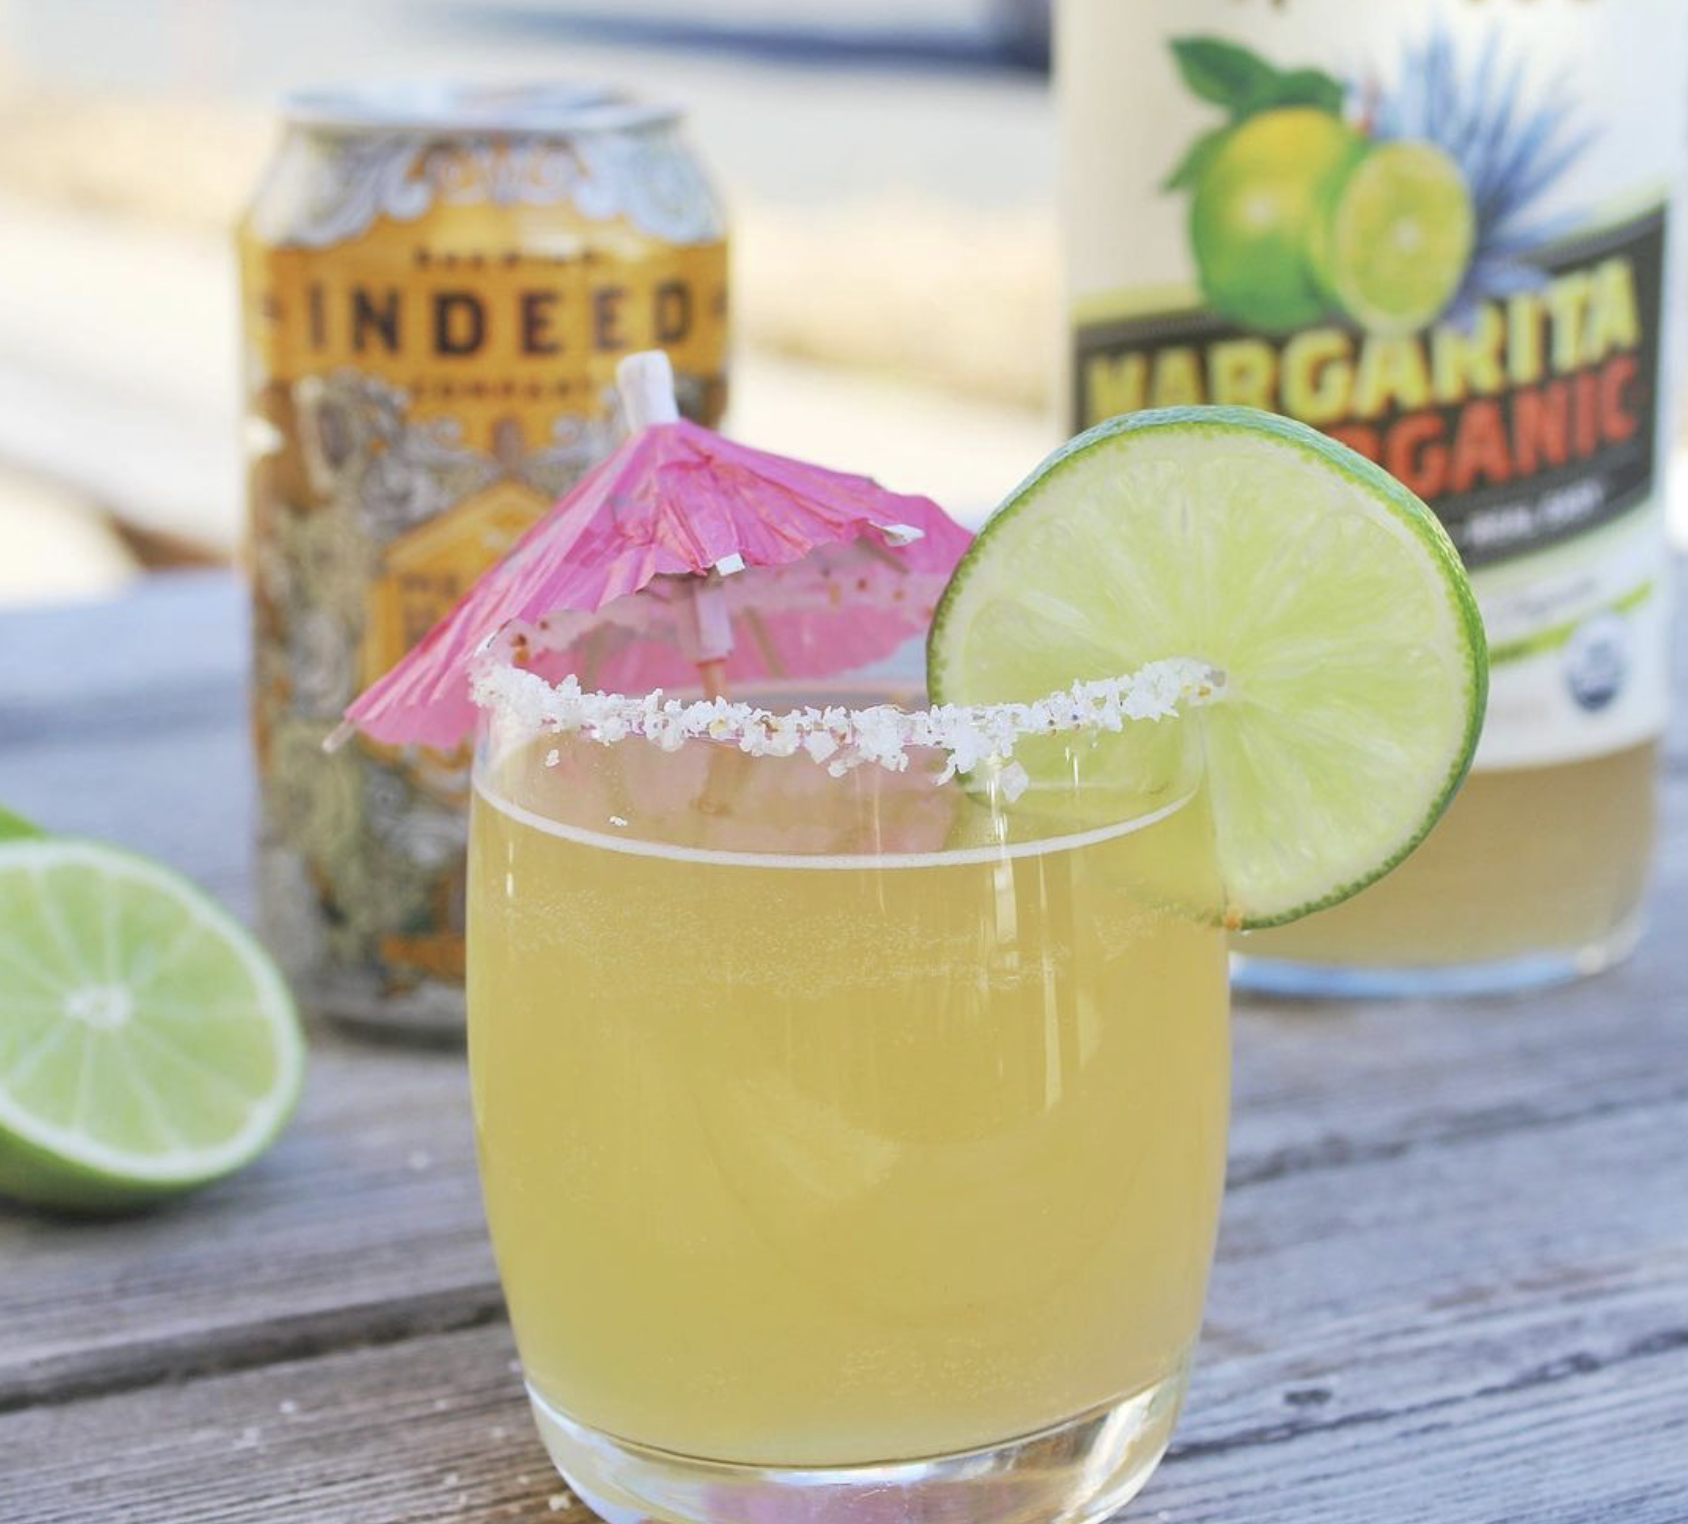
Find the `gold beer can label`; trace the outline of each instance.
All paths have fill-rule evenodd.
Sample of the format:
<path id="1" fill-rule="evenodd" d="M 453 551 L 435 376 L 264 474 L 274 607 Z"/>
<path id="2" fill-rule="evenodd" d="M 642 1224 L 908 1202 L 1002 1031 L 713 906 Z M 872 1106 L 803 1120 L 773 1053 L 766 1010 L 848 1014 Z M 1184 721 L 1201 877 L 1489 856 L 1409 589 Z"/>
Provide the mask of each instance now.
<path id="1" fill-rule="evenodd" d="M 464 846 L 469 757 L 356 742 L 329 756 L 320 747 L 348 702 L 424 636 L 490 564 L 619 440 L 613 370 L 624 353 L 659 346 L 672 357 L 682 411 L 712 425 L 725 403 L 726 247 L 721 211 L 667 110 L 632 105 L 597 92 L 531 91 L 486 98 L 450 90 L 421 99 L 381 94 L 301 99 L 240 234 L 247 349 L 255 732 L 260 807 L 259 888 L 264 931 L 307 1005 L 361 1025 L 452 1034 L 462 1023 Z"/>

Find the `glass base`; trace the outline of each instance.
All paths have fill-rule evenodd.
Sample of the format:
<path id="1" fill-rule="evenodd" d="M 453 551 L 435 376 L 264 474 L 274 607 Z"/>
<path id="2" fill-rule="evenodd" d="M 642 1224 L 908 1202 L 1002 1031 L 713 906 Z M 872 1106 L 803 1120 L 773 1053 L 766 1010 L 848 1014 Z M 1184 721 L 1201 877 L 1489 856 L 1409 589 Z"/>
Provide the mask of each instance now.
<path id="1" fill-rule="evenodd" d="M 1096 1524 L 1140 1491 L 1168 1446 L 1188 1381 L 1188 1362 L 1162 1381 L 1119 1402 L 1085 1413 L 1043 1431 L 974 1451 L 873 1465 L 802 1469 L 726 1463 L 667 1453 L 602 1434 L 569 1418 L 528 1388 L 537 1424 L 551 1457 L 573 1493 L 609 1524 L 1001 1524 Z"/>
<path id="2" fill-rule="evenodd" d="M 1539 951 L 1494 961 L 1454 965 L 1369 966 L 1307 963 L 1233 954 L 1231 964 L 1233 988 L 1248 993 L 1269 996 L 1327 999 L 1426 998 L 1459 998 L 1535 991 L 1594 975 L 1629 957 L 1646 926 L 1644 913 L 1636 912 L 1599 942 L 1568 950 Z"/>

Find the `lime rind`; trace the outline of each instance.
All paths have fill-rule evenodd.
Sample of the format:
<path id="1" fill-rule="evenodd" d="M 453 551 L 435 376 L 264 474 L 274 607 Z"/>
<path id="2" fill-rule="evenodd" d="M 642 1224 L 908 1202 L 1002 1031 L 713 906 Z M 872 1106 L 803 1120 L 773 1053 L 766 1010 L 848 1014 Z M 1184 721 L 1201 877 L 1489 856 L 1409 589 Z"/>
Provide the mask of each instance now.
<path id="1" fill-rule="evenodd" d="M 244 927 L 192 883 L 156 862 L 101 843 L 61 838 L 16 838 L 0 843 L 0 889 L 13 880 L 9 903 L 14 932 L 28 931 L 28 946 L 0 947 L 0 1010 L 12 1040 L 0 1043 L 0 1194 L 59 1208 L 102 1210 L 140 1205 L 208 1183 L 249 1163 L 274 1141 L 295 1108 L 303 1082 L 304 1043 L 292 997 L 272 962 Z M 156 967 L 151 993 L 134 997 L 143 1010 L 115 1044 L 63 1013 L 64 975 L 88 974 L 89 959 L 114 956 L 124 930 L 174 935 L 177 951 L 191 951 L 202 975 L 223 981 L 214 1000 L 172 969 Z M 127 1147 L 103 1139 L 76 1114 L 91 1111 L 101 1128 L 125 1131 Z M 70 1080 L 68 1098 L 41 1077 L 54 1062 Z M 151 937 L 147 945 L 161 961 L 170 950 Z M 75 918 L 63 912 L 80 898 Z M 108 987 L 126 992 L 121 976 Z"/>
<path id="2" fill-rule="evenodd" d="M 1438 820 L 1471 765 L 1487 699 L 1487 672 L 1480 615 L 1454 547 L 1430 509 L 1380 468 L 1322 434 L 1278 415 L 1242 408 L 1184 408 L 1135 413 L 1104 422 L 1061 447 L 1009 494 L 958 569 L 936 612 L 929 641 L 929 684 L 943 702 L 1012 699 L 1014 684 L 1040 680 L 1025 663 L 1049 658 L 1034 649 L 1017 668 L 1016 641 L 1052 608 L 1069 623 L 1062 654 L 1084 651 L 1065 678 L 1086 676 L 1086 662 L 1126 665 L 1163 654 L 1227 664 L 1218 652 L 1193 647 L 1239 610 L 1203 607 L 1226 568 L 1195 563 L 1203 517 L 1261 543 L 1261 561 L 1289 556 L 1289 575 L 1271 579 L 1245 566 L 1244 605 L 1263 584 L 1292 598 L 1302 549 L 1312 561 L 1352 537 L 1357 557 L 1379 557 L 1378 529 L 1414 553 L 1400 565 L 1403 610 L 1378 602 L 1363 559 L 1356 562 L 1354 600 L 1340 585 L 1320 590 L 1335 602 L 1336 632 L 1308 645 L 1305 662 L 1336 695 L 1322 735 L 1306 728 L 1317 719 L 1291 680 L 1256 681 L 1256 693 L 1282 701 L 1274 711 L 1240 693 L 1176 726 L 1213 794 L 1216 842 L 1227 900 L 1213 915 L 1234 928 L 1278 925 L 1349 897 L 1402 860 Z M 1292 503 L 1261 500 L 1226 519 L 1221 504 L 1187 501 L 1174 564 L 1133 564 L 1138 549 L 1109 518 L 1126 472 L 1163 467 L 1157 486 L 1170 501 L 1228 451 L 1242 454 L 1244 493 L 1275 488 Z M 1143 767 L 1132 738 L 1106 738 L 1095 756 L 1046 760 L 1044 800 L 1060 797 L 1069 770 L 1091 765 L 1090 787 L 1072 792 L 1086 809 L 1133 807 L 1108 792 L 1108 777 Z M 1401 637 L 1401 660 L 1421 664 L 1399 674 L 1398 694 L 1365 645 L 1371 624 Z M 1159 779 L 1134 778 L 1126 792 L 1184 786 L 1170 736 L 1157 726 L 1151 740 L 1163 751 Z M 1404 801 L 1355 792 L 1378 771 L 1416 784 Z M 1440 642 L 1425 652 L 1406 628 L 1415 613 Z M 1030 570 L 1039 534 L 1053 566 L 1040 578 Z M 1272 549 L 1271 535 L 1294 528 L 1306 538 Z M 1414 754 L 1432 731 L 1442 737 L 1428 755 Z M 968 640 L 973 629 L 994 618 L 982 644 Z M 1390 703 L 1419 706 L 1404 720 Z M 1316 631 L 1323 614 L 1296 616 Z M 1157 620 L 1145 643 L 1135 626 Z M 1345 644 L 1360 651 L 1344 672 Z"/>
<path id="3" fill-rule="evenodd" d="M 0 842 L 23 838 L 40 838 L 44 833 L 31 821 L 0 805 Z"/>

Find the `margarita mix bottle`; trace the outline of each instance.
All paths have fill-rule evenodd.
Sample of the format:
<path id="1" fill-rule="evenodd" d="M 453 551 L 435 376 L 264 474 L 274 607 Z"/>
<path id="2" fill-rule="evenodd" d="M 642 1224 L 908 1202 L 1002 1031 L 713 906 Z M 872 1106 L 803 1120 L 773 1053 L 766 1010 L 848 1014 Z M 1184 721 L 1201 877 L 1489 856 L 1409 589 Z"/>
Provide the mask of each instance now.
<path id="1" fill-rule="evenodd" d="M 1505 0 L 1482 4 L 1235 3 L 1231 0 L 1062 0 L 1057 27 L 1070 335 L 1067 397 L 1075 427 L 1141 408 L 1224 402 L 1271 409 L 1315 426 L 1376 461 L 1427 501 L 1451 533 L 1476 586 L 1495 666 L 1486 725 L 1471 781 L 1413 861 L 1379 887 L 1288 929 L 1258 932 L 1238 942 L 1246 982 L 1291 991 L 1403 992 L 1515 987 L 1590 971 L 1626 953 L 1638 933 L 1653 840 L 1656 746 L 1666 713 L 1669 586 L 1664 533 L 1677 208 L 1688 95 L 1688 10 L 1670 0 Z"/>

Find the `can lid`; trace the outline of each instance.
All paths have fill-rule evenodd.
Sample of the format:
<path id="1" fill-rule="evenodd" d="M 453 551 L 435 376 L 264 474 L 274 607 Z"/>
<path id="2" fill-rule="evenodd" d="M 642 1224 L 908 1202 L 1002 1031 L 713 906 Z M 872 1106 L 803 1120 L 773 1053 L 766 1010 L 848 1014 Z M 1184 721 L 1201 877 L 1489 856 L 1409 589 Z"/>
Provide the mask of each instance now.
<path id="1" fill-rule="evenodd" d="M 509 85 L 438 81 L 391 81 L 292 92 L 284 98 L 283 109 L 290 123 L 317 128 L 433 133 L 440 132 L 535 133 L 564 135 L 645 128 L 672 123 L 681 114 L 676 106 L 636 101 L 612 87 L 587 82 L 563 81 Z"/>

